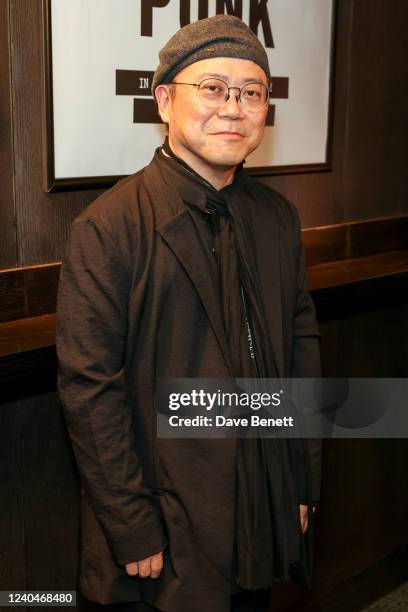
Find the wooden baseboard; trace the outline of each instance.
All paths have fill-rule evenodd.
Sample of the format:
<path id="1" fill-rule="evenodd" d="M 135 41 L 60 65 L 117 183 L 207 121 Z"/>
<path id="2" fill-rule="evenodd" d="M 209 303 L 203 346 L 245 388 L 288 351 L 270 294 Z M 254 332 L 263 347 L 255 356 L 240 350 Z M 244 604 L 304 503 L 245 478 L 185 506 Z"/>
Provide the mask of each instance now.
<path id="1" fill-rule="evenodd" d="M 319 589 L 301 608 L 297 607 L 288 608 L 285 612 L 358 612 L 386 595 L 408 580 L 408 548 L 403 548 L 389 556 L 355 576 L 340 584 L 328 592 Z"/>

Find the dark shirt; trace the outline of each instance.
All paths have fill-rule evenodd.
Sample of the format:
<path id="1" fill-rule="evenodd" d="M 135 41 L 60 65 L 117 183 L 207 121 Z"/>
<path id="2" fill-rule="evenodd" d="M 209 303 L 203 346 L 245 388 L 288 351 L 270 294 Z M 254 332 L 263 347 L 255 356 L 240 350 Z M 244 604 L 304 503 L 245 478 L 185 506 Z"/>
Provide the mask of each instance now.
<path id="1" fill-rule="evenodd" d="M 230 210 L 235 206 L 238 199 L 240 206 L 251 206 L 253 203 L 240 184 L 241 164 L 237 169 L 231 184 L 219 190 L 216 189 L 173 153 L 167 138 L 161 150 L 163 158 L 166 162 L 168 172 L 172 175 L 171 182 L 184 202 L 189 207 L 214 273 L 213 280 L 217 286 L 226 335 L 230 346 L 230 354 L 233 365 L 233 372 L 236 377 L 253 377 L 258 375 L 254 347 L 254 340 L 249 317 L 249 307 L 240 277 L 237 247 L 233 230 L 231 226 L 232 219 Z"/>

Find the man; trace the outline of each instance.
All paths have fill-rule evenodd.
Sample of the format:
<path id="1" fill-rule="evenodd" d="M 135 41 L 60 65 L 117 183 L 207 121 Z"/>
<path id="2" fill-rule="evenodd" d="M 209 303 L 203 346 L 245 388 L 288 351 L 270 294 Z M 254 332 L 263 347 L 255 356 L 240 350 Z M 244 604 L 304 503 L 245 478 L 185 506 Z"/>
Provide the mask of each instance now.
<path id="1" fill-rule="evenodd" d="M 319 449 L 294 440 L 170 439 L 157 437 L 154 399 L 157 378 L 300 377 L 319 376 L 318 332 L 306 282 L 298 216 L 292 205 L 242 172 L 242 161 L 261 143 L 268 106 L 270 75 L 266 51 L 242 20 L 229 16 L 218 16 L 188 25 L 173 36 L 161 52 L 152 87 L 161 118 L 168 126 L 168 138 L 145 169 L 122 181 L 101 196 L 75 220 L 63 264 L 58 295 L 57 347 L 59 362 L 59 391 L 82 482 L 80 590 L 86 598 L 122 610 L 156 609 L 171 612 L 226 612 L 230 610 L 267 609 L 272 580 L 310 580 L 312 509 L 319 491 Z"/>

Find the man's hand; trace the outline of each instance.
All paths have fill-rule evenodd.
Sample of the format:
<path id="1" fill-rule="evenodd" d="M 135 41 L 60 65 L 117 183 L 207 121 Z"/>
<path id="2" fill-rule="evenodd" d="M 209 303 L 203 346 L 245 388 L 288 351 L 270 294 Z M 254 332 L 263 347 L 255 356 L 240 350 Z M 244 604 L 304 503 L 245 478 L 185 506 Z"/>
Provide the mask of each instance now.
<path id="1" fill-rule="evenodd" d="M 299 508 L 300 510 L 300 520 L 302 533 L 305 533 L 308 527 L 308 506 L 306 505 L 300 504 Z M 316 506 L 313 506 L 312 510 L 314 514 L 316 510 Z"/>
<path id="2" fill-rule="evenodd" d="M 149 577 L 154 578 L 158 578 L 162 570 L 163 566 L 163 551 L 160 552 L 144 559 L 136 562 L 127 563 L 125 567 L 126 571 L 129 576 L 134 576 L 139 575 L 140 578 L 145 578 Z"/>

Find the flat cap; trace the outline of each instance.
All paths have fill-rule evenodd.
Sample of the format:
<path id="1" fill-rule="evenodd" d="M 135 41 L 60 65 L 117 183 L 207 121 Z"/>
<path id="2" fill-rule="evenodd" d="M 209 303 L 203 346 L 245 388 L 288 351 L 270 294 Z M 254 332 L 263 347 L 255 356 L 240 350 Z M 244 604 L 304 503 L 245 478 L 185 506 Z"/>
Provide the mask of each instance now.
<path id="1" fill-rule="evenodd" d="M 267 54 L 263 46 L 257 37 L 245 23 L 237 17 L 229 15 L 216 15 L 187 25 L 176 32 L 169 40 L 159 53 L 160 62 L 154 74 L 152 85 L 153 98 L 156 87 L 162 83 L 169 83 L 183 69 L 192 64 L 202 60 L 217 57 L 226 57 L 251 60 L 263 69 L 268 79 L 270 80 L 270 72 Z"/>

